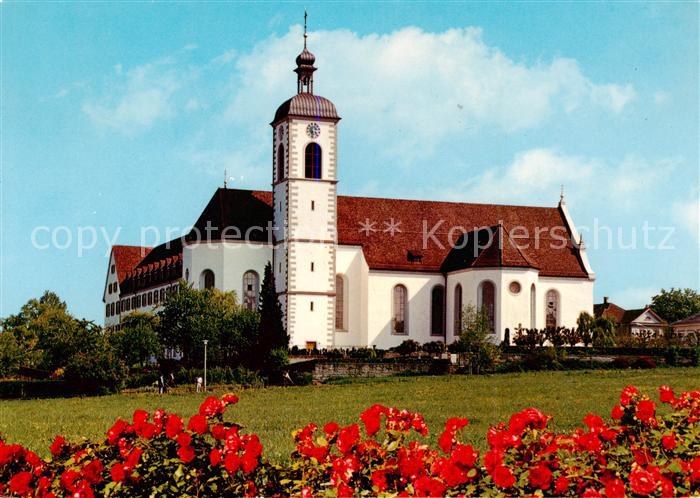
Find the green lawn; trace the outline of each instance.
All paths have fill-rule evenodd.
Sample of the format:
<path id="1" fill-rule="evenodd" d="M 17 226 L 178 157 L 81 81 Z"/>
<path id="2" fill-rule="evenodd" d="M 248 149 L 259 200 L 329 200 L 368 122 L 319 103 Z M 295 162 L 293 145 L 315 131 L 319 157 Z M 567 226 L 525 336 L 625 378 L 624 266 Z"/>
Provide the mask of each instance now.
<path id="1" fill-rule="evenodd" d="M 290 431 L 312 421 L 320 425 L 331 420 L 346 424 L 359 421 L 359 414 L 364 408 L 376 403 L 416 410 L 424 414 L 431 430 L 429 437 L 435 438 L 447 417 L 459 415 L 471 419 L 468 435 L 479 448 L 484 448 L 486 431 L 489 425 L 508 418 L 511 413 L 529 406 L 534 406 L 554 416 L 553 425 L 561 430 L 575 427 L 588 412 L 595 412 L 607 418 L 624 385 L 633 384 L 656 398 L 658 385 L 668 384 L 679 390 L 700 389 L 700 367 L 635 371 L 550 372 L 477 376 L 405 377 L 357 381 L 342 385 L 255 389 L 240 391 L 240 403 L 228 411 L 227 416 L 259 435 L 271 460 L 282 461 L 292 449 Z M 152 394 L 128 394 L 87 398 L 0 401 L 0 432 L 5 440 L 20 443 L 44 455 L 54 435 L 59 433 L 74 441 L 81 437 L 102 437 L 116 417 L 130 418 L 132 411 L 137 408 L 152 410 L 159 407 L 187 416 L 193 413 L 204 398 L 203 394 L 188 393 L 161 396 Z"/>

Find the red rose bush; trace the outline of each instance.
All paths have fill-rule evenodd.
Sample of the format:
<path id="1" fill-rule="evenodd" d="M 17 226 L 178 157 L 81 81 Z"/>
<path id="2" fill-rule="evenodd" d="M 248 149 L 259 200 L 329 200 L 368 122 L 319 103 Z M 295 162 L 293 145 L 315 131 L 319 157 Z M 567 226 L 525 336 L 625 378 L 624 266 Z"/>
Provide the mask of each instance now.
<path id="1" fill-rule="evenodd" d="M 587 414 L 580 428 L 560 434 L 549 428 L 551 417 L 531 407 L 490 428 L 487 435 L 488 449 L 481 454 L 463 438 L 463 430 L 470 422 L 465 418 L 447 419 L 435 448 L 426 443 L 427 426 L 421 414 L 375 405 L 361 413 L 359 423 L 343 426 L 331 421 L 322 427 L 310 424 L 294 432 L 295 449 L 288 464 L 275 465 L 265 461 L 258 436 L 245 433 L 240 425 L 224 420 L 225 409 L 239 400 L 234 394 L 207 398 L 196 413 L 187 419 L 158 410 L 152 414 L 136 409 L 131 421 L 117 420 L 102 441 L 72 444 L 58 435 L 50 446 L 51 458 L 45 459 L 18 445 L 0 442 L 0 494 L 25 497 L 158 496 L 366 496 L 576 496 L 617 498 L 640 496 L 668 497 L 700 494 L 700 390 L 676 395 L 669 386 L 660 387 L 659 403 L 669 405 L 662 416 L 657 403 L 630 386 L 625 388 L 608 421 L 594 414 Z"/>

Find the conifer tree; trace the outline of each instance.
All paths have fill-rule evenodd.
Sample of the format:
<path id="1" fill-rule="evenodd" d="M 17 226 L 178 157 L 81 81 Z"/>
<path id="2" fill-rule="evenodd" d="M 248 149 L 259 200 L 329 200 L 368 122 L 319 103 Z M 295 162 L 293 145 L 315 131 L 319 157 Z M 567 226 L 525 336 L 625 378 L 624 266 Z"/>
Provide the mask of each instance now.
<path id="1" fill-rule="evenodd" d="M 260 326 L 258 340 L 258 356 L 261 360 L 261 367 L 271 373 L 286 363 L 286 355 L 289 344 L 289 339 L 284 326 L 281 306 L 277 297 L 275 282 L 271 264 L 269 261 L 265 268 L 261 291 L 259 308 L 260 314 Z"/>

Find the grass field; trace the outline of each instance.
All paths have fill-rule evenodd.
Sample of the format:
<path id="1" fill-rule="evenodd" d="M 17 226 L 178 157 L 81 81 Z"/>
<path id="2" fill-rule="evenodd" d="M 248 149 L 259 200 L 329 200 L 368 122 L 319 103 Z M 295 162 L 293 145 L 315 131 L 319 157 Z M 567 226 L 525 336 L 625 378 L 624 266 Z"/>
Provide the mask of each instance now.
<path id="1" fill-rule="evenodd" d="M 575 427 L 588 412 L 595 412 L 607 418 L 624 385 L 633 384 L 657 399 L 657 386 L 668 384 L 679 390 L 700 389 L 700 367 L 634 371 L 549 372 L 479 376 L 403 377 L 357 381 L 341 385 L 256 389 L 240 391 L 240 403 L 228 410 L 227 417 L 259 435 L 265 448 L 265 454 L 273 461 L 283 461 L 291 450 L 291 431 L 312 421 L 320 425 L 331 420 L 346 424 L 359 421 L 359 413 L 365 408 L 376 403 L 419 411 L 425 416 L 431 430 L 429 438 L 437 438 L 447 417 L 458 415 L 468 417 L 471 423 L 466 434 L 481 450 L 485 445 L 486 430 L 490 425 L 507 418 L 514 412 L 532 405 L 554 416 L 553 425 L 561 430 Z M 117 417 L 130 419 L 133 409 L 140 408 L 151 411 L 159 407 L 187 416 L 194 413 L 205 395 L 193 393 L 161 395 L 154 394 L 130 394 L 85 398 L 0 401 L 0 433 L 6 441 L 19 443 L 44 455 L 54 435 L 60 433 L 72 441 L 83 437 L 103 437 L 107 429 Z"/>

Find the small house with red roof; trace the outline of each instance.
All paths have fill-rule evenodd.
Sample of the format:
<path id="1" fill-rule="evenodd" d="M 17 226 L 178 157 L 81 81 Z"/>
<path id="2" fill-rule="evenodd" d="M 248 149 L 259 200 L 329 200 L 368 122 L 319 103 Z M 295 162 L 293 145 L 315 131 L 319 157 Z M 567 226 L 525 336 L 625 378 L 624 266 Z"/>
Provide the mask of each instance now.
<path id="1" fill-rule="evenodd" d="M 314 57 L 305 45 L 297 60 L 297 94 L 279 106 L 271 123 L 271 192 L 218 188 L 187 235 L 154 248 L 115 246 L 110 257 L 104 300 L 107 326 L 118 326 L 122 317 L 136 310 L 155 310 L 181 279 L 194 287 L 235 291 L 243 305 L 256 309 L 265 265 L 271 263 L 288 333 L 294 346 L 324 348 L 363 346 L 393 347 L 405 340 L 452 342 L 460 334 L 464 307 L 471 304 L 487 313 L 494 341 L 503 340 L 506 328 L 574 326 L 581 311 L 592 312 L 594 275 L 586 255 L 586 249 L 570 215 L 563 194 L 556 205 L 544 207 L 413 200 L 336 195 L 343 167 L 337 155 L 337 129 L 341 119 L 333 102 L 313 92 Z"/>

